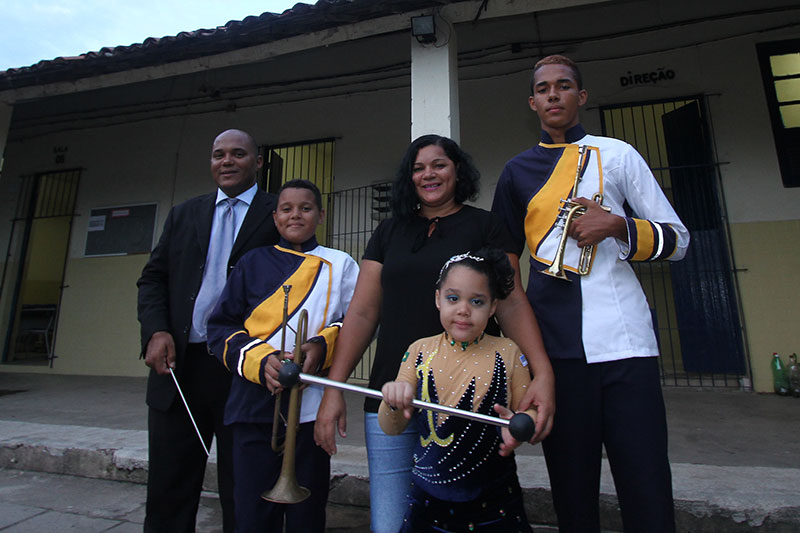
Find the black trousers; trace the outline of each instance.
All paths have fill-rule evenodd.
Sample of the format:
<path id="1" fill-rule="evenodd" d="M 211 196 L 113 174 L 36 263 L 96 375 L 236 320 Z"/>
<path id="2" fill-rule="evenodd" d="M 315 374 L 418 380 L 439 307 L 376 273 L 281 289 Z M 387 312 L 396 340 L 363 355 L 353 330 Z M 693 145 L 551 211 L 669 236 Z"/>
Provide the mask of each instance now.
<path id="1" fill-rule="evenodd" d="M 602 450 L 604 445 L 620 503 L 624 531 L 628 533 L 645 532 L 673 532 L 675 528 L 670 466 L 668 461 L 666 416 L 659 377 L 658 358 L 644 357 L 588 365 L 584 359 L 551 359 L 556 381 L 556 411 L 553 429 L 543 445 L 560 532 L 599 533 L 599 492 Z"/>
<path id="2" fill-rule="evenodd" d="M 296 440 L 295 469 L 298 484 L 310 490 L 310 496 L 302 502 L 289 505 L 269 502 L 260 497 L 263 492 L 273 488 L 279 477 L 284 457 L 273 452 L 271 445 L 272 424 L 233 423 L 236 514 L 236 531 L 244 533 L 254 533 L 258 532 L 273 533 L 286 532 L 325 533 L 326 506 L 330 484 L 330 456 L 313 441 L 314 421 L 300 424 Z"/>
<path id="3" fill-rule="evenodd" d="M 149 408 L 148 425 L 149 463 L 146 514 L 144 525 L 144 532 L 182 533 L 195 531 L 195 523 L 206 465 L 207 457 L 180 397 L 176 394 L 176 399 L 166 412 Z M 224 406 L 230 389 L 231 375 L 217 359 L 208 353 L 204 344 L 189 344 L 184 360 L 187 367 L 183 370 L 179 382 L 206 445 L 210 449 L 213 436 L 217 437 L 218 486 L 223 515 L 223 530 L 227 533 L 234 532 L 232 436 L 231 430 L 223 425 Z"/>

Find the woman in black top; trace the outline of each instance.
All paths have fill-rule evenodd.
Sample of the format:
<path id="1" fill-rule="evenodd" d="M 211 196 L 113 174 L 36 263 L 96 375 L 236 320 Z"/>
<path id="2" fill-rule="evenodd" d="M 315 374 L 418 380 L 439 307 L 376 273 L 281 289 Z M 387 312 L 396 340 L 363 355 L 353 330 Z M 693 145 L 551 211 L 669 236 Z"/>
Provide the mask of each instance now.
<path id="1" fill-rule="evenodd" d="M 499 306 L 496 314 L 503 332 L 517 343 L 528 358 L 534 379 L 519 409 L 532 405 L 538 409 L 537 430 L 532 442 L 539 442 L 550 432 L 554 408 L 553 375 L 533 313 L 522 289 L 519 273 L 519 259 L 501 221 L 489 212 L 462 203 L 477 198 L 480 176 L 468 155 L 452 140 L 436 135 L 426 135 L 415 140 L 408 148 L 393 186 L 391 204 L 393 217 L 381 223 L 371 238 L 363 258 L 354 296 L 337 340 L 335 356 L 329 375 L 332 380 L 345 381 L 361 358 L 379 324 L 377 348 L 372 367 L 369 386 L 376 390 L 395 378 L 406 349 L 416 339 L 441 332 L 439 315 L 431 295 L 441 267 L 452 255 L 491 246 L 505 249 L 516 272 L 514 292 Z M 372 531 L 398 531 L 405 511 L 405 496 L 409 488 L 413 446 L 418 437 L 410 429 L 403 435 L 391 437 L 382 434 L 377 422 L 379 401 L 367 398 L 365 424 L 370 473 Z M 336 453 L 335 432 L 345 437 L 346 424 L 344 399 L 340 391 L 328 387 L 325 392 L 315 425 L 315 441 L 331 454 Z"/>

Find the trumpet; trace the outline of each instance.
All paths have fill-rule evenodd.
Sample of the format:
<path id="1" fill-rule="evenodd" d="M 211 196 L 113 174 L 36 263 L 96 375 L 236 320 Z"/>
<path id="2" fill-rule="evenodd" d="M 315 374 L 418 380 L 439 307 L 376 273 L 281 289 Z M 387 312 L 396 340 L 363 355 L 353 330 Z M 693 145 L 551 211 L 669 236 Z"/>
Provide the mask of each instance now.
<path id="1" fill-rule="evenodd" d="M 556 223 L 562 226 L 562 233 L 558 244 L 556 253 L 549 267 L 538 272 L 563 280 L 571 281 L 566 275 L 564 267 L 564 258 L 568 234 L 572 221 L 586 212 L 587 208 L 571 199 L 576 198 L 579 184 L 582 178 L 582 173 L 588 154 L 586 144 L 578 147 L 578 163 L 574 183 L 568 199 L 562 199 L 559 216 Z M 591 271 L 596 245 L 589 245 L 582 248 L 576 271 L 581 276 L 588 275 Z M 603 195 L 598 192 L 593 195 L 592 200 L 600 205 L 603 210 L 610 212 L 610 208 L 602 205 Z"/>
<path id="2" fill-rule="evenodd" d="M 277 421 L 282 418 L 281 410 L 281 400 L 282 394 L 278 393 L 274 398 L 275 402 L 273 418 L 273 428 L 271 446 L 274 452 L 279 454 L 283 452 L 284 447 L 284 443 L 279 442 L 279 434 Z M 291 285 L 283 285 L 284 297 L 281 332 L 280 357 L 282 357 L 286 350 L 286 333 L 288 321 L 288 310 L 289 294 L 291 289 Z"/>
<path id="3" fill-rule="evenodd" d="M 262 492 L 261 498 L 275 503 L 292 504 L 302 502 L 310 496 L 310 490 L 299 485 L 296 476 L 296 439 L 299 426 L 299 420 L 302 394 L 299 384 L 291 387 L 286 422 L 285 438 L 283 442 L 279 443 L 278 433 L 279 423 L 282 418 L 280 411 L 281 398 L 282 392 L 275 395 L 275 408 L 273 420 L 272 449 L 278 454 L 283 453 L 282 467 L 278 480 L 272 489 Z M 294 361 L 302 368 L 304 356 L 300 346 L 306 342 L 308 323 L 308 314 L 306 310 L 302 310 L 299 315 L 294 352 Z M 283 289 L 285 294 L 284 303 L 281 344 L 281 353 L 285 353 L 285 342 L 288 319 L 288 301 L 291 285 L 284 285 Z"/>

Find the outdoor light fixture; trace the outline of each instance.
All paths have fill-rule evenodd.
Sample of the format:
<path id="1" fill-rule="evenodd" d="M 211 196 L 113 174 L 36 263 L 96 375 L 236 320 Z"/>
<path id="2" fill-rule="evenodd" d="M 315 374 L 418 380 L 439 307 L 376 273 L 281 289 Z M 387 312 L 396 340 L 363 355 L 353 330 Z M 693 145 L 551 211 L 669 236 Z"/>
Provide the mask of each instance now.
<path id="1" fill-rule="evenodd" d="M 423 44 L 427 44 L 436 42 L 435 22 L 433 16 L 417 16 L 411 18 L 411 22 L 412 36 L 416 37 L 417 41 Z"/>

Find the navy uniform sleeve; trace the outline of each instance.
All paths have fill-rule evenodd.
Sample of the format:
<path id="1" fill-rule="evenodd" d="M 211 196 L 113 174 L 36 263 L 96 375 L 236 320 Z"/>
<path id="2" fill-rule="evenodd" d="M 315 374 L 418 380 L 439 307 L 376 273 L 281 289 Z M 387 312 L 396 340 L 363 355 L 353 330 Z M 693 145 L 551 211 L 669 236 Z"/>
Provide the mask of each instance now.
<path id="1" fill-rule="evenodd" d="M 264 367 L 269 356 L 280 351 L 263 340 L 250 336 L 244 324 L 249 305 L 247 299 L 247 285 L 248 259 L 253 255 L 245 255 L 238 263 L 229 277 L 222 293 L 208 320 L 207 332 L 209 349 L 225 366 L 228 370 L 252 382 L 266 386 L 264 375 Z"/>

